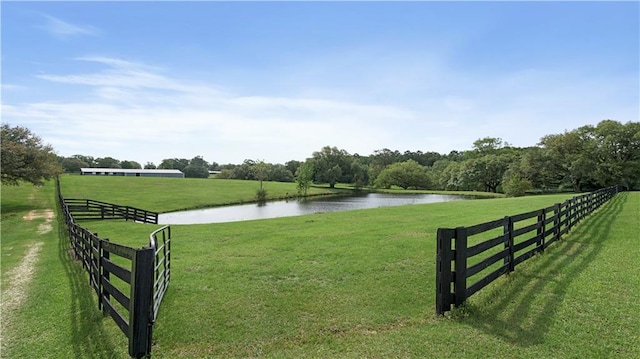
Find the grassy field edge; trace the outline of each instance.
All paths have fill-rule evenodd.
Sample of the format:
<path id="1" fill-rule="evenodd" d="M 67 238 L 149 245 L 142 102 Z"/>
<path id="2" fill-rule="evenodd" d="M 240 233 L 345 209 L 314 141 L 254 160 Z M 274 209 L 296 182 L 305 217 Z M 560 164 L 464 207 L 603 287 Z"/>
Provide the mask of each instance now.
<path id="1" fill-rule="evenodd" d="M 636 269 L 640 259 L 640 192 L 620 194 L 580 224 L 562 240 L 470 298 L 466 305 L 443 317 L 435 317 L 435 230 L 439 227 L 470 225 L 546 206 L 572 196 L 565 194 L 406 206 L 224 224 L 174 226 L 172 281 L 154 329 L 153 358 L 251 357 L 284 358 L 480 357 L 531 358 L 634 357 L 640 350 L 640 302 L 640 275 Z M 55 221 L 51 232 L 38 234 L 38 228 L 46 219 L 28 222 L 21 218 L 32 210 L 55 207 L 53 184 L 42 187 L 2 187 L 2 235 L 0 245 L 3 287 L 12 268 L 18 266 L 35 236 L 43 242 L 28 293 L 8 328 L 3 310 L 3 357 L 94 358 L 126 358 L 126 339 L 110 319 L 102 317 L 84 271 L 70 255 L 61 224 Z M 85 222 L 91 229 L 133 246 L 144 245 L 149 233 L 157 226 L 123 222 Z"/>

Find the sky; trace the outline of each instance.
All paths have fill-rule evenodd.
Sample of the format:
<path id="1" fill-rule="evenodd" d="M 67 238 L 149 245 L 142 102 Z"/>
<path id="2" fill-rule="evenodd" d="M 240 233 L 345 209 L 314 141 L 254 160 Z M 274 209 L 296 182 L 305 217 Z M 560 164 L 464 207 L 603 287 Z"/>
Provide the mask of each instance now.
<path id="1" fill-rule="evenodd" d="M 209 162 L 241 164 L 246 158 L 281 164 L 291 160 L 303 161 L 327 145 L 365 156 L 382 149 L 446 153 L 471 149 L 475 140 L 494 136 L 516 147 L 535 146 L 544 135 L 558 134 L 608 119 L 623 123 L 640 121 L 640 2 L 617 2 L 339 2 L 6 2 L 1 2 L 1 47 L 2 123 L 29 128 L 61 156 L 83 155 L 158 164 L 165 158 L 192 158 L 199 155 Z"/>

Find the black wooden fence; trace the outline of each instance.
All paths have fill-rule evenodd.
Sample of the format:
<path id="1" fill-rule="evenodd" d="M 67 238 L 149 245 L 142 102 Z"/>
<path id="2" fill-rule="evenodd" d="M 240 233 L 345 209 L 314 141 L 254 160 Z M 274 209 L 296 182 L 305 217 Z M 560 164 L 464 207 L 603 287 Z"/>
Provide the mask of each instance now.
<path id="1" fill-rule="evenodd" d="M 75 254 L 89 274 L 90 284 L 98 296 L 98 305 L 105 315 L 109 315 L 128 338 L 130 356 L 138 358 L 149 355 L 151 351 L 152 329 L 160 304 L 169 284 L 170 276 L 170 249 L 171 231 L 169 226 L 162 227 L 149 235 L 150 246 L 141 248 L 133 248 L 114 243 L 93 233 L 76 223 L 76 210 L 84 219 L 91 218 L 102 219 L 117 218 L 130 219 L 135 221 L 157 223 L 157 213 L 90 200 L 65 200 L 61 195 L 58 181 L 58 199 L 61 206 L 69 236 L 70 242 Z M 89 217 L 87 213 L 100 216 Z"/>
<path id="2" fill-rule="evenodd" d="M 76 221 L 86 219 L 90 220 L 109 219 L 119 219 L 130 220 L 138 222 L 158 224 L 158 213 L 153 212 L 129 206 L 121 206 L 114 204 L 88 199 L 64 199 L 64 203 L 68 206 Z"/>
<path id="3" fill-rule="evenodd" d="M 441 315 L 450 310 L 452 304 L 458 307 L 469 297 L 502 275 L 514 271 L 515 266 L 535 255 L 544 251 L 550 244 L 559 239 L 581 220 L 614 196 L 619 192 L 619 187 L 616 186 L 577 196 L 562 203 L 553 206 L 468 227 L 448 228 L 439 228 L 437 234 L 436 289 L 436 314 Z"/>

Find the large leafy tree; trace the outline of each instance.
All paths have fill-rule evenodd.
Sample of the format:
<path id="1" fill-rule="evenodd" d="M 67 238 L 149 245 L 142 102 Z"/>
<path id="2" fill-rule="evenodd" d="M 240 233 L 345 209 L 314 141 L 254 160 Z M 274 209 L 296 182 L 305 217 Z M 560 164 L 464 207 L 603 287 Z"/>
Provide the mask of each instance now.
<path id="1" fill-rule="evenodd" d="M 630 188 L 636 187 L 640 181 L 640 122 L 630 122 L 626 124 L 622 124 L 616 121 L 606 120 L 601 122 L 595 127 L 585 127 L 584 130 L 590 132 L 595 143 L 595 152 L 598 162 L 595 176 L 598 182 L 602 186 L 608 186 L 620 184 Z"/>
<path id="2" fill-rule="evenodd" d="M 279 164 L 268 164 L 269 168 L 269 172 L 268 179 L 272 181 L 285 182 L 292 182 L 294 178 L 293 174 L 285 165 Z"/>
<path id="3" fill-rule="evenodd" d="M 555 174 L 557 180 L 576 191 L 579 192 L 586 188 L 595 187 L 596 162 L 595 153 L 596 147 L 588 128 L 584 127 L 583 128 L 562 134 L 550 135 L 543 137 L 540 143 L 544 150 L 544 155 L 547 160 L 547 172 Z"/>
<path id="4" fill-rule="evenodd" d="M 339 149 L 336 147 L 325 146 L 319 151 L 313 152 L 313 157 L 315 172 L 315 182 L 328 183 L 330 188 L 334 188 L 336 183 L 342 178 L 344 172 L 350 169 L 350 155 L 344 150 Z"/>
<path id="5" fill-rule="evenodd" d="M 168 159 L 163 159 L 161 163 L 156 167 L 159 169 L 177 169 L 181 171 L 183 171 L 185 167 L 189 165 L 190 163 L 191 162 L 187 159 L 181 158 L 172 158 Z"/>
<path id="6" fill-rule="evenodd" d="M 103 158 L 99 158 L 95 160 L 96 162 L 96 166 L 94 167 L 101 168 L 121 168 L 120 161 L 114 158 L 110 157 L 105 157 Z"/>
<path id="7" fill-rule="evenodd" d="M 416 189 L 426 189 L 431 187 L 431 180 L 428 171 L 426 167 L 413 160 L 408 160 L 404 162 L 394 163 L 385 168 L 378 176 L 375 181 L 376 187 L 388 188 L 393 185 L 406 189 L 412 187 Z"/>
<path id="8" fill-rule="evenodd" d="M 351 164 L 351 170 L 350 170 L 355 188 L 360 189 L 367 185 L 369 182 L 369 178 L 368 167 L 365 163 L 361 158 L 358 158 L 353 160 Z"/>
<path id="9" fill-rule="evenodd" d="M 62 170 L 58 163 L 57 158 L 52 146 L 43 144 L 41 138 L 34 134 L 27 128 L 19 126 L 11 127 L 7 124 L 2 124 L 1 129 L 0 147 L 1 157 L 0 177 L 2 184 L 13 185 L 17 185 L 22 181 L 32 182 L 35 185 L 41 185 L 44 181 L 52 178 L 59 174 Z"/>
<path id="10" fill-rule="evenodd" d="M 496 192 L 501 183 L 505 173 L 513 159 L 510 155 L 497 155 L 491 154 L 469 160 L 462 163 L 460 176 L 462 181 L 470 184 L 487 192 Z"/>
<path id="11" fill-rule="evenodd" d="M 59 162 L 62 167 L 63 171 L 67 173 L 80 173 L 81 168 L 86 168 L 91 166 L 86 162 L 76 157 L 70 157 L 66 158 L 64 157 L 60 157 Z"/>
<path id="12" fill-rule="evenodd" d="M 201 156 L 197 156 L 190 160 L 188 165 L 181 169 L 184 173 L 186 178 L 209 178 L 209 172 L 208 168 L 209 164 Z"/>
<path id="13" fill-rule="evenodd" d="M 368 175 L 370 179 L 374 182 L 378 176 L 385 168 L 394 163 L 402 162 L 403 155 L 397 150 L 393 151 L 387 148 L 384 148 L 380 150 L 375 150 L 373 155 L 370 156 L 369 171 Z"/>
<path id="14" fill-rule="evenodd" d="M 139 163 L 135 161 L 125 160 L 120 162 L 120 168 L 125 169 L 141 169 L 142 167 Z"/>

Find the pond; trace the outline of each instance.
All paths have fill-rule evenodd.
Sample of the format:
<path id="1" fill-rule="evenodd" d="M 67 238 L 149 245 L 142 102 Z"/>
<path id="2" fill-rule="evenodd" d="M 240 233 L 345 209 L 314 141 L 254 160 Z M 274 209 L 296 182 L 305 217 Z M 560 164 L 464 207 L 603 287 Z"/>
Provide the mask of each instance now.
<path id="1" fill-rule="evenodd" d="M 392 194 L 369 193 L 361 195 L 345 196 L 332 196 L 303 199 L 296 199 L 267 202 L 263 204 L 249 204 L 225 206 L 203 209 L 167 213 L 159 215 L 159 224 L 165 225 L 170 224 L 190 224 L 219 223 L 283 217 L 294 216 L 317 213 L 333 212 L 382 207 L 455 201 L 473 199 L 473 197 L 456 195 L 422 194 Z"/>

